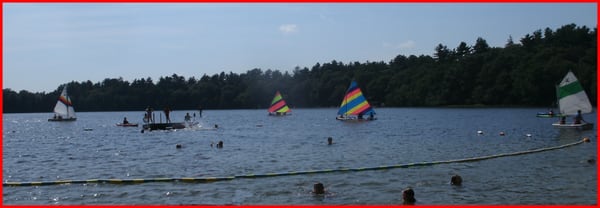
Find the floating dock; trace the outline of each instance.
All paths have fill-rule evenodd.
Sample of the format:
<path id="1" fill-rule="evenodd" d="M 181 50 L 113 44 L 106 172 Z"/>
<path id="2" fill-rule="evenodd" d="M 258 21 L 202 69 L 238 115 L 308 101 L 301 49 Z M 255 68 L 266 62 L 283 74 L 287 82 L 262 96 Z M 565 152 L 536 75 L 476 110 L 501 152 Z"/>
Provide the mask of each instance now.
<path id="1" fill-rule="evenodd" d="M 148 130 L 163 130 L 178 129 L 182 129 L 187 127 L 186 123 L 149 123 L 143 125 L 143 129 Z"/>

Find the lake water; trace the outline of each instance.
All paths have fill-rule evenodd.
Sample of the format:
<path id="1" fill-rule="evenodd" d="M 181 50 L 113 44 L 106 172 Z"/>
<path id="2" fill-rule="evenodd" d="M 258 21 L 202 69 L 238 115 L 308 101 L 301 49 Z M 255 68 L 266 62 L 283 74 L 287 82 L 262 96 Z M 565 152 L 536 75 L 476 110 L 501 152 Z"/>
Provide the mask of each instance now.
<path id="1" fill-rule="evenodd" d="M 23 182 L 104 179 L 203 178 L 350 168 L 372 167 L 459 159 L 515 152 L 562 145 L 579 141 L 586 136 L 593 142 L 550 151 L 478 161 L 378 170 L 304 174 L 258 178 L 240 178 L 209 183 L 161 182 L 130 184 L 93 183 L 34 186 L 3 187 L 3 204 L 185 204 L 250 205 L 273 204 L 343 204 L 396 205 L 402 203 L 401 192 L 408 187 L 413 187 L 418 204 L 597 204 L 597 131 L 560 130 L 550 126 L 556 119 L 536 118 L 534 114 L 545 109 L 485 108 L 470 109 L 454 108 L 376 108 L 378 120 L 370 122 L 347 123 L 334 120 L 337 109 L 293 109 L 292 116 L 270 117 L 265 110 L 205 110 L 198 127 L 183 130 L 142 132 L 140 127 L 115 127 L 126 116 L 130 122 L 141 122 L 143 112 L 80 112 L 76 122 L 65 123 L 47 122 L 52 113 L 22 114 L 3 114 L 3 182 Z M 322 182 L 328 192 L 324 195 L 313 195 L 311 191 L 315 182 Z M 463 186 L 453 186 L 448 182 L 455 173 L 463 177 Z M 197 113 L 193 111 L 175 111 L 170 114 L 173 121 L 182 121 L 186 112 Z M 224 148 L 211 147 L 212 142 L 224 141 Z M 596 114 L 584 115 L 585 120 L 596 122 Z M 334 145 L 327 145 L 327 137 L 333 137 Z"/>

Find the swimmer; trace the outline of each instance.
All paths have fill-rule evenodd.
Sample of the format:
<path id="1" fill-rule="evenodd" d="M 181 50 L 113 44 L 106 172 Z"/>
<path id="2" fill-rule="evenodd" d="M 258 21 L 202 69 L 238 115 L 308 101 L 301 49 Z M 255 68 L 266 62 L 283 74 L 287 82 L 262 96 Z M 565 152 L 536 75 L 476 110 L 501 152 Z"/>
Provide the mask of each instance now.
<path id="1" fill-rule="evenodd" d="M 461 186 L 460 185 L 462 184 L 462 180 L 461 176 L 457 175 L 455 175 L 451 177 L 451 185 Z"/>
<path id="2" fill-rule="evenodd" d="M 328 137 L 327 142 L 328 140 L 328 145 L 329 145 L 333 144 L 332 137 Z"/>
<path id="3" fill-rule="evenodd" d="M 407 188 L 402 192 L 403 202 L 404 205 L 414 205 L 416 201 L 415 196 L 414 198 L 414 193 L 413 189 L 409 188 Z"/>
<path id="4" fill-rule="evenodd" d="M 314 184 L 313 189 L 313 193 L 316 194 L 325 194 L 325 190 L 323 184 L 319 182 L 318 182 Z"/>

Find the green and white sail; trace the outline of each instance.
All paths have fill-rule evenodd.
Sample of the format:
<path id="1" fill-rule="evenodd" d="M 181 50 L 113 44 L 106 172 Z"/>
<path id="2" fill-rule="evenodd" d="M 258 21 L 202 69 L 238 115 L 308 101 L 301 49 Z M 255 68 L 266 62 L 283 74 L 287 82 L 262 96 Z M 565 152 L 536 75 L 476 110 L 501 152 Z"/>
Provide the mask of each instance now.
<path id="1" fill-rule="evenodd" d="M 592 112 L 592 106 L 588 97 L 582 86 L 578 80 L 573 73 L 569 71 L 557 87 L 557 94 L 560 112 L 561 114 L 566 115 L 576 115 L 578 110 L 581 110 L 581 113 L 588 113 Z"/>

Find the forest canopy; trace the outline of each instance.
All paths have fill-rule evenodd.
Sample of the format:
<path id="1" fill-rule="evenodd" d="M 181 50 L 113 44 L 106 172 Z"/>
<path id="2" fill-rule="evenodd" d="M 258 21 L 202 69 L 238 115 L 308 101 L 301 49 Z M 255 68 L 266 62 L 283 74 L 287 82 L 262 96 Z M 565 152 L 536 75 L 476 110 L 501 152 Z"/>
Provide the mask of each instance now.
<path id="1" fill-rule="evenodd" d="M 399 55 L 388 62 L 356 62 L 344 63 L 334 60 L 328 63 L 317 63 L 310 68 L 295 67 L 292 72 L 257 68 L 238 74 L 230 72 L 188 78 L 174 74 L 162 77 L 155 81 L 148 77 L 136 79 L 131 82 L 118 78 L 107 78 L 100 82 L 84 81 L 74 81 L 58 86 L 56 90 L 48 93 L 22 91 L 16 92 L 10 89 L 3 89 L 3 112 L 8 113 L 33 112 L 51 112 L 62 88 L 66 86 L 76 111 L 140 111 L 149 106 L 160 108 L 167 106 L 174 110 L 197 109 L 200 105 L 205 109 L 242 109 L 267 108 L 276 91 L 280 91 L 288 104 L 293 108 L 338 107 L 351 80 L 356 80 L 367 98 L 373 105 L 390 107 L 490 106 L 517 106 L 556 107 L 556 96 L 555 87 L 569 70 L 574 71 L 595 107 L 597 98 L 597 29 L 569 24 L 554 30 L 548 28 L 528 34 L 516 41 L 509 37 L 504 47 L 490 47 L 484 38 L 477 38 L 473 46 L 461 41 L 454 49 L 439 43 L 433 55 Z"/>

